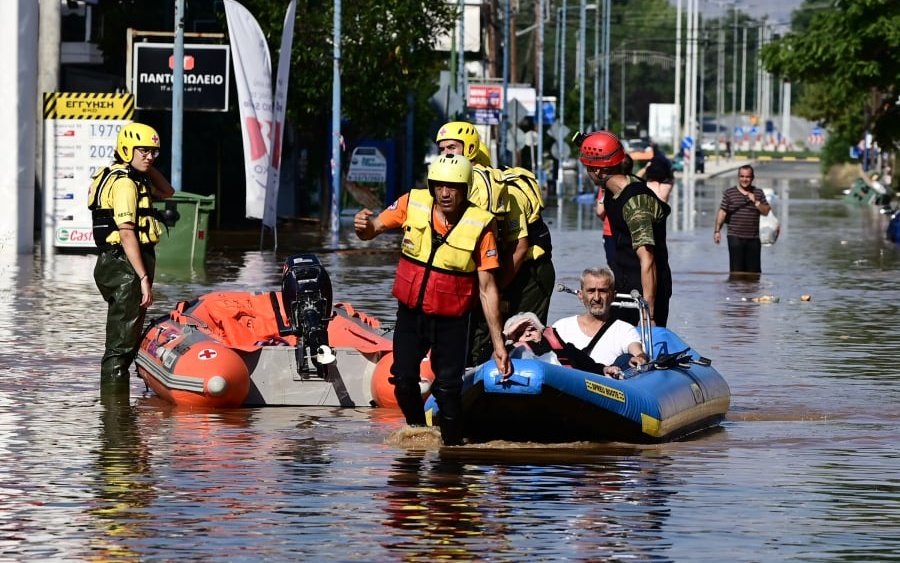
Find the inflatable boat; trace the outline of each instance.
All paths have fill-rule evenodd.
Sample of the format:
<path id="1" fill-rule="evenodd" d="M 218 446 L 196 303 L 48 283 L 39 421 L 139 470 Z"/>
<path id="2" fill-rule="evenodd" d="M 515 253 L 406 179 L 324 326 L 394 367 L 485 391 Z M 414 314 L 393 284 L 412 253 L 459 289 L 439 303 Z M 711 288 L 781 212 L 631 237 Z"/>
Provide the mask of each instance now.
<path id="1" fill-rule="evenodd" d="M 633 443 L 652 443 L 676 440 L 718 425 L 725 416 L 730 405 L 730 390 L 726 381 L 711 365 L 711 361 L 701 356 L 672 331 L 658 327 L 651 327 L 644 312 L 639 327 L 645 350 L 653 350 L 651 361 L 641 367 L 624 369 L 621 380 L 560 365 L 548 354 L 538 358 L 515 357 L 517 350 L 512 351 L 514 375 L 504 380 L 491 360 L 465 374 L 463 396 L 466 438 L 478 441 L 496 439 L 543 442 L 594 441 L 613 441 Z M 426 401 L 426 419 L 432 424 L 439 424 L 439 410 L 433 397 Z M 626 307 L 631 298 L 636 308 L 642 308 L 640 297 L 619 295 Z"/>
<path id="2" fill-rule="evenodd" d="M 329 275 L 314 255 L 302 254 L 288 258 L 284 267 L 281 290 L 265 292 L 212 292 L 191 301 L 180 302 L 169 314 L 150 322 L 144 334 L 136 360 L 138 374 L 157 395 L 176 405 L 215 408 L 270 406 L 396 407 L 392 386 L 388 381 L 392 359 L 392 341 L 378 319 L 369 316 L 344 303 L 332 304 L 332 290 Z M 433 376 L 427 361 L 423 365 L 423 395 L 427 395 Z"/>

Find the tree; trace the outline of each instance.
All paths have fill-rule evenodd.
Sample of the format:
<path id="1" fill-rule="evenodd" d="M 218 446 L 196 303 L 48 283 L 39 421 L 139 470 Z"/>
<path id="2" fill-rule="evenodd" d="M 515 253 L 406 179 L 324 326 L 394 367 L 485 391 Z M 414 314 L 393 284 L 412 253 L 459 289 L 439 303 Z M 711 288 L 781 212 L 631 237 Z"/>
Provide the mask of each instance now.
<path id="1" fill-rule="evenodd" d="M 804 83 L 806 88 L 797 107 L 798 113 L 827 125 L 837 139 L 859 139 L 867 129 L 882 147 L 893 147 L 900 138 L 900 113 L 897 102 L 900 79 L 900 59 L 895 54 L 900 51 L 900 4 L 894 0 L 832 0 L 826 9 L 820 0 L 805 0 L 804 5 L 794 13 L 794 30 L 782 38 L 766 46 L 761 55 L 767 70 L 790 80 Z"/>
<path id="2" fill-rule="evenodd" d="M 351 134 L 384 137 L 402 133 L 408 108 L 407 93 L 415 92 L 418 111 L 424 111 L 423 102 L 435 91 L 445 54 L 434 51 L 434 44 L 453 27 L 456 17 L 455 4 L 417 0 L 355 0 L 342 3 L 342 31 L 341 62 L 343 119 L 349 122 Z M 333 45 L 332 37 L 334 3 L 311 0 L 299 0 L 297 9 L 287 113 L 290 120 L 304 130 L 328 132 L 331 120 Z M 285 4 L 284 0 L 244 0 L 243 4 L 255 15 L 267 36 L 274 61 L 279 47 Z"/>

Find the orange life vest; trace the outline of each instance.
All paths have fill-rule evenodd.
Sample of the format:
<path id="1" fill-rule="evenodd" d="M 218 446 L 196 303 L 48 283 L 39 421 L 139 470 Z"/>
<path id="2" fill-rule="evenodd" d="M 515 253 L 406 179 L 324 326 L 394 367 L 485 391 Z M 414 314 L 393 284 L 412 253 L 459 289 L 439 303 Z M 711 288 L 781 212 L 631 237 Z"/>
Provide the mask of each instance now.
<path id="1" fill-rule="evenodd" d="M 420 308 L 426 314 L 456 317 L 466 314 L 474 305 L 478 292 L 478 278 L 474 258 L 481 235 L 493 218 L 491 214 L 473 205 L 468 206 L 458 224 L 454 225 L 445 237 L 440 237 L 434 230 L 432 224 L 433 199 L 428 190 L 416 189 L 410 192 L 407 218 L 403 225 L 404 235 L 401 247 L 401 255 L 396 274 L 392 294 L 402 303 L 412 309 Z"/>

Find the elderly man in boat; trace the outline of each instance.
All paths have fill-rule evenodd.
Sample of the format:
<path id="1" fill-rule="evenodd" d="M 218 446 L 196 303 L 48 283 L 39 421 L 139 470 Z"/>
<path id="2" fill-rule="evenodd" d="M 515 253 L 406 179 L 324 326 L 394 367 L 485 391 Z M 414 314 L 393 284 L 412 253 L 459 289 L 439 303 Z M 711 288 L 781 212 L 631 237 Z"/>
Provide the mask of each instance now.
<path id="1" fill-rule="evenodd" d="M 626 322 L 612 318 L 611 309 L 615 294 L 615 275 L 608 267 L 586 268 L 581 274 L 579 295 L 585 307 L 585 313 L 563 318 L 557 321 L 553 325 L 560 337 L 586 353 L 596 362 L 603 365 L 624 364 L 620 357 L 627 358 L 627 366 L 634 367 L 647 363 L 649 359 L 643 348 L 640 336 L 634 326 Z"/>

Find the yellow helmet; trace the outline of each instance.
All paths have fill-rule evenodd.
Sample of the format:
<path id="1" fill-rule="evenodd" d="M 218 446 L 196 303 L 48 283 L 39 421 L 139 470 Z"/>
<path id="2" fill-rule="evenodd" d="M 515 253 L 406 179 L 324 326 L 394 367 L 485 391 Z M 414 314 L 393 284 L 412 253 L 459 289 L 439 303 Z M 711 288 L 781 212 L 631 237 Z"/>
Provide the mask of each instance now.
<path id="1" fill-rule="evenodd" d="M 472 164 L 465 158 L 460 155 L 449 154 L 440 156 L 437 160 L 433 161 L 429 167 L 427 177 L 429 190 L 433 192 L 432 182 L 442 182 L 458 184 L 464 184 L 467 190 L 472 184 Z"/>
<path id="2" fill-rule="evenodd" d="M 440 128 L 436 137 L 436 143 L 446 140 L 455 140 L 461 142 L 464 146 L 463 156 L 470 160 L 474 160 L 478 152 L 480 141 L 480 136 L 475 126 L 467 122 L 459 121 L 447 123 Z"/>
<path id="3" fill-rule="evenodd" d="M 150 126 L 140 123 L 134 122 L 122 127 L 118 133 L 116 151 L 117 156 L 125 163 L 131 163 L 134 155 L 134 148 L 139 147 L 160 148 L 160 138 L 156 131 Z"/>
<path id="4" fill-rule="evenodd" d="M 486 167 L 491 167 L 492 165 L 491 161 L 490 150 L 488 146 L 483 142 L 479 142 L 478 150 L 475 156 L 472 160 L 473 164 L 480 165 Z"/>

